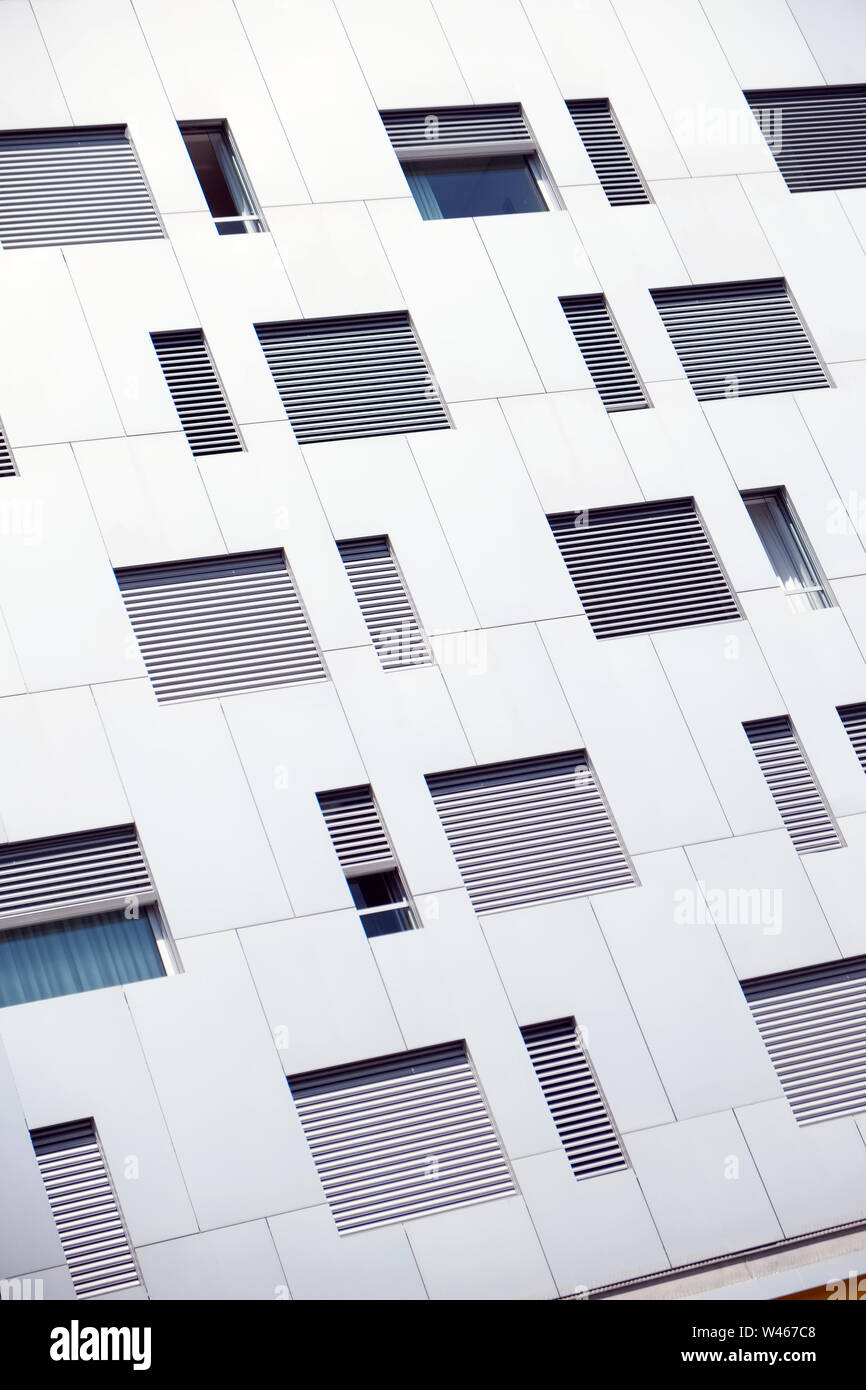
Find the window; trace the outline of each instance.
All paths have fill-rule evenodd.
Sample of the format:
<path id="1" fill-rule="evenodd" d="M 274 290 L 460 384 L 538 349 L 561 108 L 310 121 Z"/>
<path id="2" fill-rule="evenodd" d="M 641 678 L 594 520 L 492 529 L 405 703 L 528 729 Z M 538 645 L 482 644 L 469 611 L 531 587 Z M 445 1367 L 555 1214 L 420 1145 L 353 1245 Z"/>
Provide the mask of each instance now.
<path id="1" fill-rule="evenodd" d="M 318 794 L 318 800 L 354 902 L 367 936 L 371 937 L 415 929 L 418 925 L 395 855 L 370 786 L 363 786 Z"/>
<path id="2" fill-rule="evenodd" d="M 748 722 L 743 726 L 782 819 L 799 854 L 835 849 L 844 843 L 789 718 L 784 717 Z"/>
<path id="3" fill-rule="evenodd" d="M 473 906 L 478 913 L 490 913 L 624 887 L 637 882 L 584 750 L 575 752 L 468 768 L 425 778 Z"/>
<path id="4" fill-rule="evenodd" d="M 221 235 L 264 231 L 262 216 L 253 196 L 249 181 L 225 121 L 201 123 L 197 122 L 180 123 L 180 129 L 199 182 L 218 231 Z"/>
<path id="5" fill-rule="evenodd" d="M 741 618 L 738 604 L 711 545 L 692 497 L 551 515 L 547 519 L 596 638 L 603 639 Z"/>
<path id="6" fill-rule="evenodd" d="M 425 220 L 539 212 L 559 205 L 519 103 L 496 106 L 456 107 L 381 112 L 381 116 L 399 158 L 417 206 Z"/>
<path id="7" fill-rule="evenodd" d="M 800 612 L 832 606 L 825 583 L 798 519 L 794 513 L 784 488 L 744 494 L 743 499 L 772 566 L 793 610 Z"/>
<path id="8" fill-rule="evenodd" d="M 628 1164 L 615 1128 L 578 1033 L 575 1018 L 569 1017 L 521 1028 L 521 1032 L 560 1138 L 576 1178 L 581 1179 L 626 1169 Z"/>
<path id="9" fill-rule="evenodd" d="M 336 1224 L 340 1235 L 510 1195 L 516 1187 L 463 1041 L 369 1060 L 342 1067 L 287 1078 Z"/>
<path id="10" fill-rule="evenodd" d="M 855 752 L 862 767 L 866 772 L 866 702 L 836 708 L 840 719 L 850 739 Z"/>
<path id="11" fill-rule="evenodd" d="M 243 447 L 220 383 L 202 331 L 196 329 L 177 332 L 151 333 L 151 338 L 192 453 L 196 456 L 241 451 Z"/>
<path id="12" fill-rule="evenodd" d="M 560 303 L 594 383 L 608 412 L 648 408 L 650 401 L 627 352 L 604 295 L 561 297 Z"/>
<path id="13" fill-rule="evenodd" d="M 791 193 L 816 190 L 842 189 L 866 186 L 866 162 L 863 157 L 864 136 L 866 132 L 866 84 L 753 90 L 744 93 Z"/>
<path id="14" fill-rule="evenodd" d="M 2 424 L 0 420 L 0 477 L 11 477 L 17 475 L 17 471 L 11 451 Z"/>
<path id="15" fill-rule="evenodd" d="M 0 244 L 6 248 L 64 245 L 68 244 L 158 238 L 163 236 L 163 229 L 125 126 L 104 126 L 0 133 Z"/>
<path id="16" fill-rule="evenodd" d="M 624 138 L 608 99 L 568 101 L 566 105 L 609 202 L 613 206 L 648 204 L 651 200 L 637 166 Z"/>
<path id="17" fill-rule="evenodd" d="M 338 548 L 366 624 L 383 669 L 392 670 L 431 662 L 431 655 L 387 536 L 380 536 L 338 543 Z"/>

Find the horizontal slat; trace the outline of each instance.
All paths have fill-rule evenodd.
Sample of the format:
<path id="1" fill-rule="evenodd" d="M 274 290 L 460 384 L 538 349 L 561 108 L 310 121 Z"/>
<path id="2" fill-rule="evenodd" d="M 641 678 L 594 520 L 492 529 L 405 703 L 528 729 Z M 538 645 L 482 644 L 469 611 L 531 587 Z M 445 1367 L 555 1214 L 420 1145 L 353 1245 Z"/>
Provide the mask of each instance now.
<path id="1" fill-rule="evenodd" d="M 16 476 L 17 472 L 9 445 L 1 424 L 0 425 L 0 477 L 7 477 Z"/>
<path id="2" fill-rule="evenodd" d="M 866 186 L 866 84 L 753 90 L 744 93 L 790 191 L 794 193 Z"/>
<path id="3" fill-rule="evenodd" d="M 866 772 L 866 702 L 837 708 L 837 712 L 850 739 L 862 767 Z"/>
<path id="4" fill-rule="evenodd" d="M 783 718 L 747 722 L 744 726 L 748 738 L 786 828 L 799 854 L 838 848 L 842 843 L 824 799 L 808 765 L 790 720 Z"/>
<path id="5" fill-rule="evenodd" d="M 338 548 L 367 627 L 383 668 L 389 670 L 431 663 L 431 654 L 395 559 L 387 535 L 337 543 Z"/>
<path id="6" fill-rule="evenodd" d="M 608 412 L 646 408 L 651 403 L 639 380 L 609 311 L 604 294 L 561 298 L 560 302 L 590 374 Z"/>
<path id="7" fill-rule="evenodd" d="M 53 916 L 103 902 L 131 897 L 146 898 L 153 896 L 153 886 L 133 824 L 81 833 L 0 845 L 0 917 Z"/>
<path id="8" fill-rule="evenodd" d="M 521 1031 L 542 1090 L 575 1175 L 579 1180 L 625 1169 L 628 1165 L 606 1105 L 578 1036 L 574 1018 L 565 1018 L 525 1027 Z"/>
<path id="9" fill-rule="evenodd" d="M 196 456 L 242 451 L 242 446 L 201 329 L 175 332 L 151 333 L 151 338 L 192 453 Z"/>
<path id="10" fill-rule="evenodd" d="M 610 203 L 615 206 L 650 203 L 650 198 L 639 172 L 626 146 L 609 101 L 605 99 L 567 101 L 567 107 L 601 184 Z"/>
<path id="11" fill-rule="evenodd" d="M 411 149 L 433 148 L 447 151 L 448 147 L 476 146 L 481 149 L 522 142 L 530 144 L 531 138 L 519 103 L 493 105 L 441 107 L 390 110 L 379 113 L 393 145 L 398 153 Z"/>
<path id="12" fill-rule="evenodd" d="M 393 852 L 378 811 L 370 785 L 317 794 L 318 800 L 342 868 L 347 873 L 359 866 L 387 869 L 393 866 Z"/>

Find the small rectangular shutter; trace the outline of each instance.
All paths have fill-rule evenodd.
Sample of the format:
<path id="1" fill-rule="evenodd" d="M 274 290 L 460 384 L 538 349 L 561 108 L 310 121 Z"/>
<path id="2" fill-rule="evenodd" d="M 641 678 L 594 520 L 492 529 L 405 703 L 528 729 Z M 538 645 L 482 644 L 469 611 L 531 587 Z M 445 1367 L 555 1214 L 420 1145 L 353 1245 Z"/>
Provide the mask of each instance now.
<path id="1" fill-rule="evenodd" d="M 547 518 L 596 638 L 601 639 L 741 618 L 739 607 L 713 550 L 692 498 L 593 509 L 583 513 L 562 513 Z"/>
<path id="2" fill-rule="evenodd" d="M 790 191 L 795 192 L 866 187 L 866 84 L 846 85 L 752 90 L 744 93 Z"/>
<path id="3" fill-rule="evenodd" d="M 145 902 L 153 900 L 155 892 L 134 825 L 124 825 L 80 833 L 0 844 L 0 917 L 32 918 L 38 920 L 116 905 L 129 898 Z"/>
<path id="4" fill-rule="evenodd" d="M 866 702 L 837 708 L 837 712 L 848 735 L 862 767 L 866 772 Z"/>
<path id="5" fill-rule="evenodd" d="M 567 320 L 595 385 L 608 412 L 648 408 L 650 402 L 626 350 L 603 294 L 563 297 L 560 301 Z"/>
<path id="6" fill-rule="evenodd" d="M 338 543 L 338 548 L 367 627 L 383 668 L 389 670 L 431 662 L 431 655 L 387 536 L 378 536 Z"/>
<path id="7" fill-rule="evenodd" d="M 747 722 L 744 728 L 782 819 L 798 853 L 831 850 L 843 844 L 790 720 L 786 717 Z"/>
<path id="8" fill-rule="evenodd" d="M 697 399 L 706 401 L 827 387 L 830 383 L 782 279 L 761 280 L 701 285 L 650 291 Z"/>
<path id="9" fill-rule="evenodd" d="M 364 871 L 393 869 L 395 863 L 393 852 L 372 793 L 370 785 L 317 794 L 318 800 L 342 868 L 348 876 Z"/>
<path id="10" fill-rule="evenodd" d="M 9 445 L 2 427 L 2 423 L 0 423 L 0 477 L 7 477 L 16 476 L 17 472 Z"/>
<path id="11" fill-rule="evenodd" d="M 220 695 L 327 678 L 321 658 L 282 550 L 270 550 L 117 570 L 116 577 L 158 701 L 169 701 Z"/>
<path id="12" fill-rule="evenodd" d="M 586 756 L 584 751 L 469 768 L 425 778 L 473 905 L 477 912 L 495 912 L 632 885 L 636 881 Z"/>
<path id="13" fill-rule="evenodd" d="M 162 227 L 125 127 L 107 126 L 8 132 L 0 134 L 0 243 L 5 248 L 44 246 L 163 237 Z"/>
<path id="14" fill-rule="evenodd" d="M 141 1284 L 134 1257 L 93 1121 L 89 1119 L 31 1131 L 31 1138 L 76 1294 L 80 1298 L 96 1297 Z"/>
<path id="15" fill-rule="evenodd" d="M 255 325 L 257 334 L 297 440 L 300 444 L 450 428 L 435 382 L 422 355 L 411 321 L 405 312 Z"/>
<path id="16" fill-rule="evenodd" d="M 151 333 L 151 338 L 192 453 L 196 456 L 242 451 L 243 447 L 229 409 L 202 331 L 189 331 Z"/>
<path id="17" fill-rule="evenodd" d="M 603 189 L 611 205 L 616 206 L 650 203 L 650 198 L 637 167 L 626 145 L 608 99 L 567 101 L 567 107 Z"/>
<path id="18" fill-rule="evenodd" d="M 462 1041 L 447 1045 L 368 1060 L 345 1067 L 287 1078 L 336 1224 L 341 1234 L 505 1196 L 515 1191 L 510 1170 Z"/>
<path id="19" fill-rule="evenodd" d="M 447 155 L 456 151 L 467 152 L 469 147 L 501 153 L 524 148 L 529 153 L 534 147 L 519 102 L 495 105 L 438 107 L 390 110 L 379 112 L 395 151 L 404 159 L 418 154 L 434 155 L 438 152 Z"/>
<path id="20" fill-rule="evenodd" d="M 783 974 L 742 981 L 742 987 L 797 1122 L 802 1125 L 866 1111 L 866 957 L 858 956 Z"/>
<path id="21" fill-rule="evenodd" d="M 581 1179 L 626 1169 L 628 1164 L 610 1115 L 578 1035 L 574 1017 L 550 1021 L 522 1028 L 521 1032 L 562 1143 L 576 1178 Z"/>

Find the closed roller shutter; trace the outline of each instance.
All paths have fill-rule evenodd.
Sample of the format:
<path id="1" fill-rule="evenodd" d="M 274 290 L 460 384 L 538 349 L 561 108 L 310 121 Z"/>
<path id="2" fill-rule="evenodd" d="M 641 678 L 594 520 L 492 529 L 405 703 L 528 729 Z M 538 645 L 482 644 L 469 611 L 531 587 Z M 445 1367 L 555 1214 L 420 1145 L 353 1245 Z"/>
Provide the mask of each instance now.
<path id="1" fill-rule="evenodd" d="M 463 1044 L 453 1044 L 362 1062 L 343 1068 L 288 1078 L 289 1084 L 337 1227 L 341 1234 L 505 1196 L 515 1191 L 510 1171 Z"/>
<path id="2" fill-rule="evenodd" d="M 706 401 L 826 387 L 830 384 L 782 278 L 650 291 L 697 399 Z"/>
<path id="3" fill-rule="evenodd" d="M 296 437 L 301 444 L 449 428 L 449 423 L 430 372 L 424 360 L 408 314 L 396 313 L 255 325 L 256 331 Z"/>
<path id="4" fill-rule="evenodd" d="M 627 886 L 636 881 L 584 751 L 553 756 L 495 764 L 427 776 L 426 780 L 474 908 L 479 912 L 494 912 Z"/>
<path id="5" fill-rule="evenodd" d="M 626 145 L 608 99 L 567 101 L 567 107 L 608 200 L 614 206 L 649 203 L 650 199 L 637 167 Z"/>
<path id="6" fill-rule="evenodd" d="M 159 238 L 164 234 L 127 132 L 123 127 L 81 128 L 0 133 L 0 243 L 6 248 Z"/>
<path id="7" fill-rule="evenodd" d="M 504 147 L 510 148 L 520 146 L 532 150 L 532 140 L 519 103 L 493 105 L 440 107 L 388 110 L 380 114 L 395 151 L 403 157 L 416 151 L 428 153 L 440 149 L 445 153 L 470 146 L 502 152 Z"/>
<path id="8" fill-rule="evenodd" d="M 370 785 L 317 794 L 318 800 L 342 868 L 346 874 L 392 868 L 395 862 L 391 846 L 380 817 Z"/>
<path id="9" fill-rule="evenodd" d="M 5 477 L 16 476 L 17 472 L 11 452 L 4 431 L 0 423 L 0 477 Z"/>
<path id="10" fill-rule="evenodd" d="M 784 974 L 743 981 L 742 987 L 787 1098 L 799 1125 L 866 1111 L 866 957 L 861 956 Z"/>
<path id="11" fill-rule="evenodd" d="M 383 668 L 390 671 L 405 666 L 431 663 L 431 655 L 394 556 L 387 535 L 338 543 L 338 548 L 367 627 Z"/>
<path id="12" fill-rule="evenodd" d="M 606 408 L 610 412 L 647 408 L 650 403 L 626 351 L 618 330 L 611 317 L 604 294 L 561 298 L 562 307 L 591 376 Z"/>
<path id="13" fill-rule="evenodd" d="M 692 499 L 677 499 L 548 516 L 549 523 L 596 638 L 601 639 L 741 618 L 738 605 L 711 546 Z"/>
<path id="14" fill-rule="evenodd" d="M 866 703 L 862 703 L 838 708 L 837 712 L 850 739 L 862 767 L 866 772 Z"/>
<path id="15" fill-rule="evenodd" d="M 623 1170 L 628 1164 L 612 1121 L 579 1038 L 574 1018 L 566 1018 L 521 1028 L 522 1034 L 544 1095 L 575 1176 L 580 1179 Z"/>
<path id="16" fill-rule="evenodd" d="M 83 1121 L 31 1131 L 31 1138 L 76 1294 L 80 1298 L 95 1297 L 140 1284 L 137 1268 L 112 1184 L 92 1120 Z"/>
<path id="17" fill-rule="evenodd" d="M 800 745 L 790 720 L 783 717 L 746 723 L 744 728 L 783 821 L 798 852 L 803 853 L 834 849 L 843 843 Z"/>
<path id="18" fill-rule="evenodd" d="M 866 84 L 808 88 L 752 90 L 744 93 L 772 151 L 790 192 L 866 187 Z"/>
<path id="19" fill-rule="evenodd" d="M 326 678 L 322 661 L 282 551 L 274 550 L 118 570 L 115 574 L 158 701 L 214 696 Z"/>
<path id="20" fill-rule="evenodd" d="M 151 338 L 192 453 L 196 456 L 239 451 L 243 449 L 201 329 L 178 332 L 152 333 Z"/>
<path id="21" fill-rule="evenodd" d="M 38 920 L 119 904 L 129 897 L 145 902 L 154 898 L 154 888 L 133 824 L 81 833 L 9 843 L 0 846 L 0 917 L 33 918 Z"/>

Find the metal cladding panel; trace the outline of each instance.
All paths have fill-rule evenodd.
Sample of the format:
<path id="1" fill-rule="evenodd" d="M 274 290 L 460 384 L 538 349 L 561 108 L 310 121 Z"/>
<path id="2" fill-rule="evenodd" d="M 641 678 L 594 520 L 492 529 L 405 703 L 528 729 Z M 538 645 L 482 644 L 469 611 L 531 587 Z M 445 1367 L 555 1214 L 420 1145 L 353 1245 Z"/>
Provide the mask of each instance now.
<path id="1" fill-rule="evenodd" d="M 93 242 L 161 238 L 163 230 L 125 127 L 104 126 L 0 133 L 0 243 L 5 248 L 46 246 Z"/>
<path id="2" fill-rule="evenodd" d="M 392 868 L 394 864 L 393 852 L 377 808 L 370 785 L 341 790 L 319 793 L 318 800 L 342 868 L 348 874 L 362 867 L 367 870 Z"/>
<path id="3" fill-rule="evenodd" d="M 407 312 L 307 320 L 256 325 L 257 334 L 296 437 L 300 444 L 449 428 L 449 421 L 438 394 L 437 386 L 423 357 Z"/>
<path id="4" fill-rule="evenodd" d="M 431 662 L 431 655 L 394 556 L 387 535 L 337 543 L 338 548 L 367 627 L 383 668 L 389 670 Z"/>
<path id="5" fill-rule="evenodd" d="M 605 1102 L 579 1038 L 575 1018 L 565 1018 L 523 1027 L 521 1032 L 562 1143 L 576 1178 L 581 1179 L 626 1169 L 628 1164 Z"/>
<path id="6" fill-rule="evenodd" d="M 338 1230 L 342 1234 L 506 1196 L 515 1191 L 512 1175 L 462 1041 L 428 1049 L 378 1058 L 337 1069 L 287 1078 Z"/>
<path id="7" fill-rule="evenodd" d="M 148 899 L 154 897 L 154 888 L 133 824 L 79 833 L 0 845 L 0 917 L 33 915 L 34 919 L 95 908 L 99 905 L 127 898 Z"/>
<path id="8" fill-rule="evenodd" d="M 551 515 L 547 518 L 596 638 L 602 639 L 741 618 L 741 613 L 691 498 L 686 498 Z"/>
<path id="9" fill-rule="evenodd" d="M 443 150 L 446 154 L 449 148 L 473 146 L 495 150 L 499 146 L 523 142 L 531 149 L 532 141 L 519 102 L 493 105 L 436 107 L 382 111 L 380 115 L 394 148 L 398 153 L 410 149 Z"/>
<path id="10" fill-rule="evenodd" d="M 495 764 L 427 776 L 427 783 L 474 908 L 480 913 L 493 912 L 633 885 L 636 880 L 584 751 Z"/>
<path id="11" fill-rule="evenodd" d="M 647 408 L 651 403 L 638 377 L 614 322 L 603 294 L 560 298 L 560 303 L 594 383 L 608 412 L 613 412 Z"/>
<path id="12" fill-rule="evenodd" d="M 703 401 L 828 387 L 830 383 L 782 279 L 760 280 L 689 286 L 650 292 L 697 398 Z"/>
<path id="13" fill-rule="evenodd" d="M 201 329 L 177 332 L 151 333 L 151 338 L 192 453 L 196 456 L 242 451 L 243 448 Z"/>
<path id="14" fill-rule="evenodd" d="M 837 712 L 850 739 L 862 767 L 866 772 L 866 703 L 862 703 L 838 708 Z"/>
<path id="15" fill-rule="evenodd" d="M 213 696 L 327 678 L 324 665 L 281 549 L 117 570 L 116 577 L 157 698 L 166 701 Z"/>
<path id="16" fill-rule="evenodd" d="M 862 956 L 788 973 L 745 981 L 741 984 L 797 1123 L 807 1124 L 866 1111 L 866 957 Z"/>
<path id="17" fill-rule="evenodd" d="M 752 90 L 744 93 L 790 191 L 796 192 L 866 187 L 866 84 Z"/>
<path id="18" fill-rule="evenodd" d="M 613 206 L 645 204 L 651 201 L 638 169 L 626 145 L 608 99 L 567 101 L 567 107 L 608 200 Z"/>
<path id="19" fill-rule="evenodd" d="M 744 723 L 745 731 L 784 823 L 798 852 L 802 853 L 831 850 L 843 844 L 820 790 L 809 767 L 790 720 L 786 717 Z"/>

